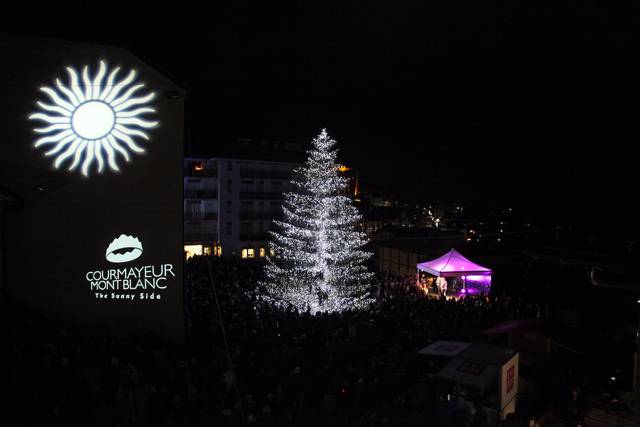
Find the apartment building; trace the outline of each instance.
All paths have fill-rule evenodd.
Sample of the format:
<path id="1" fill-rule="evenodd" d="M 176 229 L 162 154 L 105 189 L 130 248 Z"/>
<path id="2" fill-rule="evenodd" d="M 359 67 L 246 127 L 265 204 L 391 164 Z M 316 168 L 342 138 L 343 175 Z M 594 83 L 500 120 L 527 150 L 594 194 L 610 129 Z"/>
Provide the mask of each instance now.
<path id="1" fill-rule="evenodd" d="M 292 172 L 300 163 L 233 158 L 217 158 L 187 157 L 184 161 L 184 240 L 185 255 L 187 258 L 197 254 L 212 254 L 217 256 L 247 258 L 247 259 L 264 257 L 268 250 L 268 232 L 272 227 L 273 220 L 282 217 L 283 194 L 291 190 Z"/>

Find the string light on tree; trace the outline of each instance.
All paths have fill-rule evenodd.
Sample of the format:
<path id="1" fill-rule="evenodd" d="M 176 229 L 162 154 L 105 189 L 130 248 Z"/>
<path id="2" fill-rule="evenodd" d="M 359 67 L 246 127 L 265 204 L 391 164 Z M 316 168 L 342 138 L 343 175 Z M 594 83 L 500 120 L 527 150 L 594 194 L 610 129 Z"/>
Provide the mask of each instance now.
<path id="1" fill-rule="evenodd" d="M 267 257 L 266 271 L 267 279 L 263 284 L 271 298 L 281 304 L 291 304 L 300 310 L 323 311 L 333 312 L 353 308 L 365 308 L 371 300 L 368 293 L 369 281 L 372 275 L 363 264 L 373 254 L 362 249 L 367 242 L 366 235 L 355 228 L 361 217 L 349 198 L 345 196 L 349 181 L 338 174 L 340 166 L 337 162 L 336 142 L 323 129 L 319 136 L 312 141 L 312 148 L 304 165 L 295 171 L 294 191 L 286 194 L 283 206 L 284 220 L 275 222 L 277 230 L 272 232 L 271 252 L 273 256 Z"/>

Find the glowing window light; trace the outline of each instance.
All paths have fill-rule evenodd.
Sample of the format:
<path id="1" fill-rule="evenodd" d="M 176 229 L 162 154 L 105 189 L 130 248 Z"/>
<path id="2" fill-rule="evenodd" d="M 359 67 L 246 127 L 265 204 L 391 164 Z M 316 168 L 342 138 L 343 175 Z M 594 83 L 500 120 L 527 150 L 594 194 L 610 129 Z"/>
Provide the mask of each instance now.
<path id="1" fill-rule="evenodd" d="M 141 115 L 157 111 L 146 105 L 156 97 L 154 92 L 133 96 L 146 85 L 142 83 L 133 84 L 136 78 L 136 71 L 132 69 L 124 79 L 116 80 L 120 66 L 110 72 L 105 83 L 103 81 L 108 69 L 104 61 L 100 61 L 98 72 L 91 78 L 88 65 L 83 66 L 81 83 L 77 71 L 71 67 L 66 68 L 69 78 L 68 85 L 63 84 L 59 77 L 55 81 L 55 87 L 41 87 L 40 90 L 46 94 L 52 104 L 36 101 L 40 111 L 30 114 L 29 119 L 44 122 L 46 127 L 35 128 L 34 133 L 41 135 L 35 142 L 35 148 L 46 146 L 52 147 L 43 154 L 48 157 L 55 156 L 53 166 L 57 169 L 66 161 L 71 161 L 67 169 L 73 172 L 79 165 L 82 175 L 89 177 L 94 159 L 97 166 L 97 172 L 102 173 L 105 167 L 105 155 L 107 167 L 114 172 L 120 171 L 116 155 L 121 155 L 129 163 L 130 152 L 144 153 L 145 149 L 138 145 L 138 139 L 149 140 L 149 135 L 144 131 L 158 126 L 158 122 L 146 120 Z"/>
<path id="2" fill-rule="evenodd" d="M 203 253 L 203 245 L 199 244 L 195 245 L 184 245 L 184 247 L 185 259 L 189 259 L 196 255 L 201 256 Z"/>

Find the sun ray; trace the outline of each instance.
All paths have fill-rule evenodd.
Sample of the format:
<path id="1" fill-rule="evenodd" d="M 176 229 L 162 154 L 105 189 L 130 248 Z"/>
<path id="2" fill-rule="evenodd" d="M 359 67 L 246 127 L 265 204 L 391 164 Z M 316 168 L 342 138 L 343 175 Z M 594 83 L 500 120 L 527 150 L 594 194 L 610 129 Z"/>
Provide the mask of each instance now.
<path id="1" fill-rule="evenodd" d="M 86 140 L 82 140 L 79 147 L 78 146 L 75 150 L 73 161 L 69 167 L 68 168 L 69 172 L 75 169 L 79 163 L 81 158 L 82 158 L 82 154 L 86 147 L 88 143 Z"/>
<path id="2" fill-rule="evenodd" d="M 145 132 L 138 129 L 129 128 L 125 126 L 118 124 L 118 122 L 116 119 L 115 129 L 127 135 L 132 136 L 138 136 L 148 140 L 150 138 L 149 137 Z"/>
<path id="3" fill-rule="evenodd" d="M 116 67 L 110 74 L 107 80 L 104 90 L 100 95 L 98 99 L 103 100 L 106 98 L 112 89 L 114 80 L 120 69 L 120 67 Z"/>
<path id="4" fill-rule="evenodd" d="M 58 133 L 54 135 L 42 137 L 37 140 L 34 144 L 36 148 L 44 144 L 48 144 L 57 142 L 63 139 L 69 135 L 75 135 L 72 129 L 68 129 Z"/>
<path id="5" fill-rule="evenodd" d="M 73 112 L 76 108 L 71 104 L 66 101 L 65 101 L 58 96 L 57 93 L 50 88 L 46 87 L 41 87 L 40 90 L 45 93 L 51 98 L 54 103 L 63 108 L 68 110 L 69 112 Z"/>
<path id="6" fill-rule="evenodd" d="M 119 167 L 118 167 L 115 155 L 113 148 L 106 138 L 103 138 L 100 142 L 107 154 L 107 160 L 109 165 L 111 169 L 115 171 L 119 171 Z"/>
<path id="7" fill-rule="evenodd" d="M 118 156 L 122 155 L 127 162 L 131 161 L 131 152 L 146 153 L 145 147 L 139 145 L 139 140 L 150 140 L 149 134 L 145 130 L 158 126 L 159 122 L 143 117 L 147 114 L 156 113 L 156 109 L 147 104 L 156 97 L 154 92 L 142 92 L 146 84 L 134 82 L 138 73 L 132 69 L 125 77 L 118 81 L 119 66 L 110 71 L 105 61 L 100 60 L 92 73 L 90 66 L 74 67 L 70 66 L 65 68 L 68 75 L 66 84 L 60 78 L 55 79 L 55 85 L 51 87 L 44 86 L 39 89 L 47 95 L 51 102 L 35 102 L 39 109 L 28 116 L 28 119 L 42 122 L 42 126 L 32 129 L 37 134 L 42 134 L 35 140 L 34 149 L 48 144 L 49 149 L 42 154 L 46 157 L 54 157 L 53 165 L 56 169 L 68 161 L 67 171 L 78 171 L 87 177 L 93 172 L 102 173 L 107 169 L 119 173 L 121 169 L 118 163 Z"/>
<path id="8" fill-rule="evenodd" d="M 99 70 L 94 80 L 93 81 L 93 99 L 99 99 L 100 94 L 102 89 L 101 90 L 102 81 L 106 72 L 106 67 L 105 63 L 101 59 L 99 67 Z"/>
<path id="9" fill-rule="evenodd" d="M 142 153 L 146 151 L 142 148 L 136 145 L 132 138 L 127 135 L 123 134 L 116 130 L 113 130 L 112 135 L 125 143 L 131 150 L 140 153 Z"/>
<path id="10" fill-rule="evenodd" d="M 117 112 L 125 110 L 131 106 L 146 103 L 150 101 L 155 98 L 155 94 L 156 93 L 152 92 L 147 95 L 143 97 L 137 98 L 133 98 L 121 104 L 113 109 Z"/>
<path id="11" fill-rule="evenodd" d="M 133 110 L 125 111 L 121 112 L 117 112 L 116 115 L 117 118 L 126 118 L 138 116 L 138 115 L 146 113 L 155 113 L 156 111 L 155 109 L 147 107 L 142 107 L 144 108 L 140 108 Z"/>
<path id="12" fill-rule="evenodd" d="M 29 119 L 36 120 L 40 120 L 46 122 L 50 124 L 63 123 L 70 123 L 70 118 L 68 117 L 54 117 L 41 113 L 34 113 L 29 116 Z"/>
<path id="13" fill-rule="evenodd" d="M 64 94 L 74 107 L 80 106 L 80 102 L 77 98 L 74 93 L 65 86 L 63 84 L 60 80 L 61 79 L 56 79 L 56 85 L 58 89 L 59 90 Z"/>
<path id="14" fill-rule="evenodd" d="M 104 166 L 104 162 L 101 151 L 102 143 L 101 145 L 101 140 L 99 140 L 94 142 L 94 152 L 98 165 L 98 173 L 102 173 L 103 171 Z"/>
<path id="15" fill-rule="evenodd" d="M 158 123 L 157 121 L 147 121 L 142 119 L 136 118 L 119 118 L 115 121 L 119 124 L 127 125 L 135 125 L 148 129 L 155 127 L 159 124 Z"/>
<path id="16" fill-rule="evenodd" d="M 131 87 L 122 95 L 118 98 L 112 101 L 110 104 L 113 108 L 117 106 L 123 102 L 130 99 L 133 94 L 139 90 L 144 87 L 144 84 L 139 84 Z"/>
<path id="17" fill-rule="evenodd" d="M 38 133 L 46 133 L 50 132 L 54 130 L 64 130 L 72 128 L 70 124 L 54 124 L 45 128 L 35 128 L 34 131 Z"/>
<path id="18" fill-rule="evenodd" d="M 94 158 L 94 148 L 95 142 L 93 141 L 88 141 L 85 152 L 86 152 L 85 158 L 81 168 L 82 174 L 88 177 L 88 173 L 89 167 L 91 164 Z"/>
<path id="19" fill-rule="evenodd" d="M 56 169 L 60 166 L 62 162 L 73 154 L 81 143 L 81 139 L 76 137 L 76 138 L 73 143 L 69 146 L 65 152 L 58 156 L 57 156 L 55 161 L 54 162 L 54 166 Z"/>
<path id="20" fill-rule="evenodd" d="M 55 147 L 45 153 L 45 156 L 50 156 L 57 153 L 70 143 L 75 140 L 76 137 L 75 134 L 71 134 L 66 137 L 57 143 Z"/>
<path id="21" fill-rule="evenodd" d="M 54 106 L 46 104 L 40 101 L 37 101 L 36 104 L 42 108 L 42 109 L 50 112 L 54 112 L 62 115 L 66 117 L 71 117 L 71 112 L 63 108 L 58 106 Z"/>
<path id="22" fill-rule="evenodd" d="M 130 161 L 130 157 L 128 152 L 121 146 L 120 146 L 116 140 L 113 136 L 114 135 L 108 135 L 108 137 L 107 138 L 110 144 L 113 148 L 121 153 L 127 162 L 129 162 Z"/>
<path id="23" fill-rule="evenodd" d="M 110 93 L 104 100 L 106 103 L 110 103 L 119 93 L 122 89 L 131 83 L 134 79 L 136 75 L 136 71 L 132 69 L 128 76 L 121 82 L 113 87 L 113 89 Z"/>
<path id="24" fill-rule="evenodd" d="M 91 100 L 93 99 L 92 94 L 92 83 L 89 77 L 88 72 L 88 67 L 86 64 L 82 72 L 82 78 L 85 88 L 85 99 L 87 100 Z"/>
<path id="25" fill-rule="evenodd" d="M 83 93 L 79 86 L 78 78 L 77 74 L 73 68 L 69 67 L 66 68 L 66 69 L 70 77 L 71 83 L 70 85 L 71 89 L 77 98 L 80 103 L 81 103 L 85 102 L 85 98 Z"/>

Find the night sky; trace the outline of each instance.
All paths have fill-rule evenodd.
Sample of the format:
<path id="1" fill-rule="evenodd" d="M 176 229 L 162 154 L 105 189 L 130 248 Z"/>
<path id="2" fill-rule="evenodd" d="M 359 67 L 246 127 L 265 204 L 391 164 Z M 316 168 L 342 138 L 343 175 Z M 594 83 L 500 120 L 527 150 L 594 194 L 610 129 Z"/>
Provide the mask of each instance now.
<path id="1" fill-rule="evenodd" d="M 123 46 L 161 70 L 188 90 L 187 140 L 193 149 L 215 153 L 216 147 L 232 144 L 238 136 L 307 142 L 324 127 L 340 142 L 342 161 L 359 169 L 363 188 L 415 199 L 450 199 L 513 207 L 552 220 L 623 227 L 637 215 L 636 155 L 639 85 L 637 14 L 608 1 L 487 2 L 469 1 L 439 2 L 407 1 L 401 6 L 377 0 L 366 2 L 341 2 L 338 8 L 325 3 L 278 6 L 269 1 L 258 6 L 242 1 L 228 2 L 234 6 L 195 6 L 182 1 L 165 8 L 154 3 L 117 2 L 98 10 L 93 2 L 66 3 L 51 11 L 4 17 L 4 31 Z"/>

